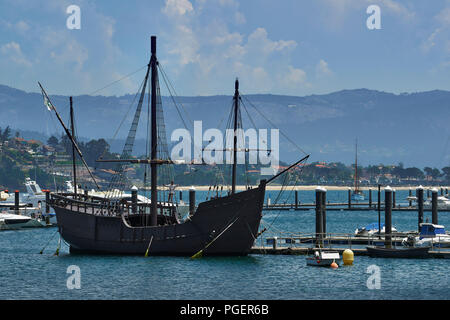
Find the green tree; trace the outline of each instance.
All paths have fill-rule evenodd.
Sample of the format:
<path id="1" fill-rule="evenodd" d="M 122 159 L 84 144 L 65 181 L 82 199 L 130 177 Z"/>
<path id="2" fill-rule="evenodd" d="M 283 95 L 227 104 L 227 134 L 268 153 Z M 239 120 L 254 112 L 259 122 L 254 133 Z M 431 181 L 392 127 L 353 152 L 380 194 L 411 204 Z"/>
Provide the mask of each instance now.
<path id="1" fill-rule="evenodd" d="M 446 166 L 448 167 L 445 167 L 441 169 L 445 178 L 446 181 L 449 182 L 450 182 L 450 166 Z"/>
<path id="2" fill-rule="evenodd" d="M 433 178 L 438 178 L 442 176 L 442 175 L 439 169 L 435 168 L 433 168 L 431 174 Z"/>
<path id="3" fill-rule="evenodd" d="M 54 148 L 57 148 L 59 144 L 58 138 L 52 135 L 47 141 L 47 145 L 48 145 Z"/>
<path id="4" fill-rule="evenodd" d="M 1 137 L 1 139 L 4 143 L 4 141 L 8 141 L 10 139 L 11 131 L 10 127 L 8 125 L 4 130 Z"/>
<path id="5" fill-rule="evenodd" d="M 432 176 L 433 169 L 430 167 L 426 167 L 425 166 L 424 171 L 427 176 Z"/>

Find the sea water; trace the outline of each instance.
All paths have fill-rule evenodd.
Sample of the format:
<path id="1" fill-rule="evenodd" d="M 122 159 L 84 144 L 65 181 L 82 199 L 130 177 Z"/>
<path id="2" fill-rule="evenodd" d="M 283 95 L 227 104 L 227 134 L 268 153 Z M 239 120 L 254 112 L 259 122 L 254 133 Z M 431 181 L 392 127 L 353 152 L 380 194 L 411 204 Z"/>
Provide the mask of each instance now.
<path id="1" fill-rule="evenodd" d="M 63 242 L 58 256 L 54 255 L 57 247 L 58 235 L 55 228 L 34 229 L 0 232 L 0 299 L 189 299 L 198 300 L 221 299 L 243 299 L 247 300 L 262 299 L 450 299 L 449 284 L 450 259 L 386 259 L 355 256 L 354 266 L 342 266 L 337 269 L 307 267 L 304 255 L 251 255 L 244 257 L 204 257 L 192 260 L 188 257 L 176 257 L 97 255 L 71 255 Z M 315 211 L 264 211 L 263 222 L 282 232 L 306 233 L 315 231 Z M 353 233 L 356 228 L 378 221 L 378 211 L 328 211 L 327 212 L 327 232 Z M 417 230 L 417 211 L 394 211 L 392 217 L 393 225 L 400 231 Z M 347 191 L 329 191 L 326 198 L 332 202 L 346 201 Z M 71 265 L 79 268 L 79 290 L 70 285 L 73 275 Z M 300 202 L 313 202 L 314 191 L 299 191 Z M 440 212 L 439 223 L 450 227 L 450 212 Z M 397 191 L 397 202 L 404 202 L 409 191 Z M 207 192 L 197 192 L 197 200 L 205 199 Z M 274 200 L 278 192 L 270 191 L 266 196 Z M 425 212 L 425 218 L 431 219 L 431 212 Z M 41 255 L 41 249 L 52 239 Z M 376 203 L 376 192 L 372 196 Z M 379 270 L 375 275 L 373 269 Z"/>

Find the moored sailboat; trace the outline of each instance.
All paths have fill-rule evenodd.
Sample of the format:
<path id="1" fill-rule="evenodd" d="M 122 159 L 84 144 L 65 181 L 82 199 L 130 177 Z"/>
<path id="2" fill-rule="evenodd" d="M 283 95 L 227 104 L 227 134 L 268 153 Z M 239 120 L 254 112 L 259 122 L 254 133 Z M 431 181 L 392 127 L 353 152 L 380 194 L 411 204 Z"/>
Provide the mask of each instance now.
<path id="1" fill-rule="evenodd" d="M 354 201 L 363 201 L 365 198 L 364 193 L 360 189 L 359 185 L 358 170 L 358 162 L 357 155 L 358 151 L 357 147 L 357 143 L 356 141 L 355 148 L 355 163 L 354 182 L 354 189 L 352 193 L 351 198 Z"/>

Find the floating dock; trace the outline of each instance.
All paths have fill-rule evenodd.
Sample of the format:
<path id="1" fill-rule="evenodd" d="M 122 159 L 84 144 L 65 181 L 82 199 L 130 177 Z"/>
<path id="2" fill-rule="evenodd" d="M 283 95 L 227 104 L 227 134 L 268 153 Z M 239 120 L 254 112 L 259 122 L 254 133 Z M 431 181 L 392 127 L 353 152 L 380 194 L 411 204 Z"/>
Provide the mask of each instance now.
<path id="1" fill-rule="evenodd" d="M 268 246 L 255 246 L 251 249 L 250 254 L 259 254 L 282 255 L 307 255 L 312 254 L 320 248 L 295 247 L 279 247 L 275 248 Z M 450 259 L 450 251 L 440 251 L 435 249 L 429 251 L 430 258 Z M 355 256 L 368 256 L 368 251 L 364 248 L 351 248 Z M 342 256 L 343 251 L 350 248 L 324 248 L 339 252 Z"/>
<path id="2" fill-rule="evenodd" d="M 348 203 L 326 203 L 326 210 L 329 211 L 377 211 L 378 207 L 373 205 L 369 205 L 369 203 L 354 203 L 349 206 Z M 300 204 L 290 203 L 288 204 L 267 204 L 263 205 L 263 210 L 285 210 L 304 211 L 315 210 L 317 204 L 313 203 L 302 203 Z M 399 205 L 395 207 L 392 207 L 392 211 L 416 211 L 418 210 L 417 206 L 401 206 Z M 384 203 L 380 207 L 380 211 L 385 211 Z M 423 211 L 432 211 L 432 208 L 424 208 Z M 440 211 L 445 211 L 441 209 Z"/>

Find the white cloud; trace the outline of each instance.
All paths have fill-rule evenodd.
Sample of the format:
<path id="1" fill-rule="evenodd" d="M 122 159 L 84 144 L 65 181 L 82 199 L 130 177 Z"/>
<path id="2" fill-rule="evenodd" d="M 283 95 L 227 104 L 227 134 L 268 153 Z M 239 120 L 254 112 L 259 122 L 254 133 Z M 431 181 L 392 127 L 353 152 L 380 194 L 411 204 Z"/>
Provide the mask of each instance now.
<path id="1" fill-rule="evenodd" d="M 321 59 L 316 66 L 316 76 L 318 77 L 322 77 L 332 75 L 333 73 L 329 67 L 327 62 L 325 60 Z"/>
<path id="2" fill-rule="evenodd" d="M 211 1 L 197 0 L 195 9 L 189 10 L 193 13 L 187 16 L 183 10 L 178 11 L 173 7 L 169 10 L 169 1 L 166 1 L 166 5 L 163 11 L 172 25 L 164 37 L 170 39 L 168 45 L 168 53 L 175 58 L 176 64 L 170 63 L 171 73 L 184 78 L 188 73 L 191 80 L 189 94 L 206 94 L 224 89 L 219 87 L 224 79 L 233 79 L 238 76 L 242 81 L 244 92 L 268 92 L 272 90 L 285 91 L 306 84 L 306 73 L 301 69 L 289 65 L 290 55 L 297 46 L 297 42 L 293 40 L 274 40 L 270 38 L 266 29 L 261 27 L 255 29 L 247 35 L 241 32 L 229 31 L 232 25 L 245 22 L 245 17 L 238 11 L 240 3 L 230 0 L 221 0 Z M 218 9 L 223 11 L 223 16 L 215 15 L 213 19 L 209 16 L 206 25 L 197 23 L 203 21 L 210 12 Z M 178 15 L 177 19 L 172 18 L 174 13 Z M 217 74 L 221 74 L 221 79 L 217 79 Z"/>
<path id="3" fill-rule="evenodd" d="M 446 26 L 450 26 L 450 7 L 446 7 L 448 8 L 445 8 L 438 13 L 435 18 L 441 25 Z"/>
<path id="4" fill-rule="evenodd" d="M 177 25 L 173 39 L 174 44 L 169 51 L 169 54 L 176 55 L 179 57 L 178 62 L 181 66 L 196 62 L 198 58 L 198 41 L 195 34 L 191 28 L 185 25 Z"/>
<path id="5" fill-rule="evenodd" d="M 244 24 L 246 23 L 246 19 L 244 15 L 240 12 L 236 12 L 234 16 L 235 23 L 239 25 Z"/>
<path id="6" fill-rule="evenodd" d="M 422 45 L 422 49 L 426 52 L 430 51 L 435 45 L 436 44 L 435 39 L 437 35 L 442 31 L 440 30 L 442 29 L 438 28 L 434 30 Z"/>
<path id="7" fill-rule="evenodd" d="M 309 86 L 309 85 L 306 80 L 307 76 L 305 71 L 301 69 L 297 68 L 295 68 L 289 65 L 287 73 L 283 76 L 283 80 L 284 84 L 290 88 L 295 89 L 300 87 L 298 86 Z"/>
<path id="8" fill-rule="evenodd" d="M 22 21 L 17 22 L 15 25 L 16 30 L 21 33 L 28 31 L 30 27 L 29 26 L 26 22 L 21 20 Z"/>
<path id="9" fill-rule="evenodd" d="M 392 13 L 407 20 L 411 20 L 415 18 L 415 12 L 396 1 L 390 0 L 378 0 L 379 5 L 380 3 L 381 10 L 387 9 L 387 11 Z M 367 2 L 373 3 L 372 2 L 374 1 L 367 0 Z"/>
<path id="10" fill-rule="evenodd" d="M 424 52 L 427 53 L 435 47 L 441 44 L 438 50 L 442 50 L 446 52 L 450 53 L 450 39 L 449 41 L 450 33 L 450 7 L 446 7 L 439 12 L 434 18 L 434 28 L 432 32 L 422 44 L 421 47 Z"/>
<path id="11" fill-rule="evenodd" d="M 273 41 L 269 39 L 267 31 L 263 28 L 257 28 L 248 38 L 248 46 L 256 48 L 257 50 L 266 55 L 268 55 L 276 51 L 282 51 L 288 49 L 294 49 L 297 45 L 296 41 L 292 40 L 285 40 Z"/>
<path id="12" fill-rule="evenodd" d="M 187 12 L 191 12 L 194 10 L 191 2 L 187 0 L 166 0 L 165 7 L 162 9 L 163 13 L 164 13 L 170 16 L 178 16 L 176 15 L 182 16 L 186 14 Z"/>
<path id="13" fill-rule="evenodd" d="M 31 67 L 32 63 L 27 59 L 23 53 L 19 44 L 13 41 L 9 43 L 5 44 L 0 47 L 0 52 L 5 56 L 11 61 L 19 65 L 25 66 L 27 67 Z"/>

